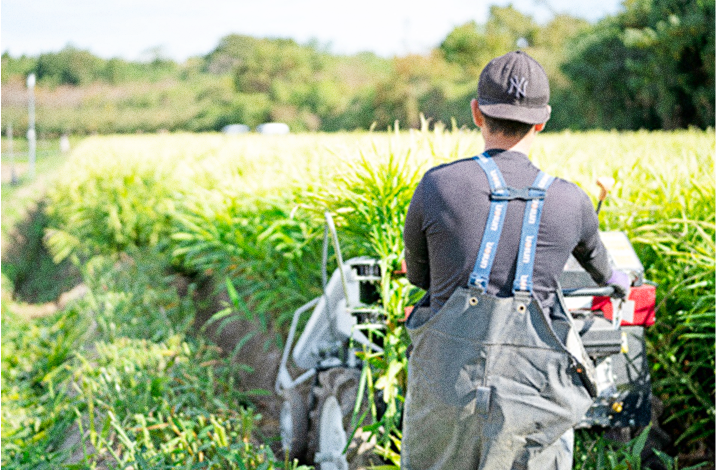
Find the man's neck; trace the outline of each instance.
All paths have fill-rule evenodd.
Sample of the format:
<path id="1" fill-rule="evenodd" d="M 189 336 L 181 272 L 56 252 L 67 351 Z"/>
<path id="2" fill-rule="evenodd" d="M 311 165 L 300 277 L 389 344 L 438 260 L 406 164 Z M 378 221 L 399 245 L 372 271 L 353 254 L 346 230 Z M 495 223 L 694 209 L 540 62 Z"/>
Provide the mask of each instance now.
<path id="1" fill-rule="evenodd" d="M 493 149 L 498 149 L 516 151 L 528 155 L 536 134 L 534 128 L 527 134 L 523 137 L 507 136 L 501 133 L 490 133 L 489 130 L 483 128 L 482 132 L 485 143 L 485 151 Z"/>

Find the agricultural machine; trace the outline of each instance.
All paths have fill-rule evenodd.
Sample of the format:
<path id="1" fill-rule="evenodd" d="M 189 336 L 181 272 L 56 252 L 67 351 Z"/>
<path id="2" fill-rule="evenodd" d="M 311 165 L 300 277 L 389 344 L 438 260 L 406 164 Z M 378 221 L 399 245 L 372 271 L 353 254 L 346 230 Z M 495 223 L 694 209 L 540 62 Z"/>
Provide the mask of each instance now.
<path id="1" fill-rule="evenodd" d="M 378 322 L 377 295 L 381 274 L 378 261 L 368 257 L 356 257 L 343 262 L 334 223 L 327 212 L 323 248 L 323 294 L 295 311 L 274 387 L 283 400 L 280 418 L 282 445 L 290 457 L 315 464 L 322 470 L 343 470 L 369 467 L 372 455 L 366 436 L 357 436 L 352 422 L 362 366 L 355 352 L 364 348 L 380 352 L 382 348 L 364 334 L 366 326 Z M 644 281 L 644 268 L 624 232 L 601 232 L 601 238 L 609 253 L 612 268 L 626 272 L 633 282 L 627 299 L 616 298 L 613 287 L 599 287 L 572 256 L 567 263 L 560 280 L 563 300 L 570 312 L 585 349 L 595 367 L 596 399 L 577 427 L 611 429 L 644 427 L 651 421 L 651 385 L 644 338 L 644 329 L 654 323 L 655 287 Z M 339 266 L 327 279 L 327 255 L 331 240 Z M 300 337 L 294 342 L 300 316 L 311 310 L 311 315 Z M 293 358 L 293 370 L 304 371 L 294 378 L 289 371 L 289 356 Z M 597 213 L 607 193 L 601 182 L 602 190 Z"/>

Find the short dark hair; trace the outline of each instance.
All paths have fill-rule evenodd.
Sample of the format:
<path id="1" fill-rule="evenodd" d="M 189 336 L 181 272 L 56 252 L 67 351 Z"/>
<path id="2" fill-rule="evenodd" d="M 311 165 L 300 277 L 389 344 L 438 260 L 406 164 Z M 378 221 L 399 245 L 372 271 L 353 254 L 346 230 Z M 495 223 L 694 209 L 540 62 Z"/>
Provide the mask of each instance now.
<path id="1" fill-rule="evenodd" d="M 534 125 L 517 121 L 490 117 L 483 114 L 486 126 L 489 127 L 490 131 L 494 133 L 500 133 L 506 136 L 513 137 L 517 137 L 521 138 L 528 134 Z"/>

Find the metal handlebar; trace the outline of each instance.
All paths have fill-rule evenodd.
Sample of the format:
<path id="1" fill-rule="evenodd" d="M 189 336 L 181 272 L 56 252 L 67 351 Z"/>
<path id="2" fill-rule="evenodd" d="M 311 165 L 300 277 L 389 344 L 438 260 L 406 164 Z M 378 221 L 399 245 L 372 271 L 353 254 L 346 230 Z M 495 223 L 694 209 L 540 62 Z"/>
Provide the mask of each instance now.
<path id="1" fill-rule="evenodd" d="M 611 297 L 615 295 L 615 290 L 613 286 L 607 286 L 603 287 L 595 287 L 579 288 L 563 289 L 563 295 L 566 297 L 594 296 L 598 296 Z"/>
<path id="2" fill-rule="evenodd" d="M 327 269 L 328 247 L 328 243 L 329 233 L 334 247 L 334 251 L 339 269 L 346 302 L 349 298 L 347 281 L 343 267 L 343 261 L 335 225 L 332 217 L 329 211 L 326 210 L 324 214 L 326 222 L 324 233 L 323 259 L 322 266 L 322 276 L 325 290 L 327 282 Z"/>
<path id="3" fill-rule="evenodd" d="M 291 388 L 302 380 L 303 376 L 294 381 L 291 377 L 288 371 L 287 366 L 288 359 L 297 328 L 300 315 L 312 308 L 318 303 L 321 297 L 318 297 L 305 304 L 294 312 L 292 321 L 279 367 L 279 371 L 275 385 L 276 392 L 280 395 L 283 390 Z"/>

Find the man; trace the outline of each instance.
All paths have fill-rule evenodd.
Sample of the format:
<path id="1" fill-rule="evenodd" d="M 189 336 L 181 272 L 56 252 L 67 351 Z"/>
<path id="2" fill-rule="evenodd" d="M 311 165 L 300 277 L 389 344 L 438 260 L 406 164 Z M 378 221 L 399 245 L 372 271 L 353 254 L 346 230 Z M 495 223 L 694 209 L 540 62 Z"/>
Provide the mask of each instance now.
<path id="1" fill-rule="evenodd" d="M 537 133 L 543 129 L 550 115 L 548 78 L 539 63 L 521 50 L 493 59 L 480 74 L 477 99 L 471 101 L 472 116 L 485 141 L 485 154 L 435 167 L 425 174 L 411 201 L 404 232 L 409 282 L 428 291 L 406 322 L 412 342 L 405 410 L 401 462 L 404 469 L 499 469 L 572 469 L 573 428 L 592 403 L 584 370 L 587 360 L 574 349 L 576 335 L 558 294 L 558 278 L 571 252 L 598 284 L 617 284 L 628 290 L 629 281 L 625 274 L 611 269 L 598 233 L 598 221 L 589 197 L 576 185 L 540 172 L 527 157 Z"/>

